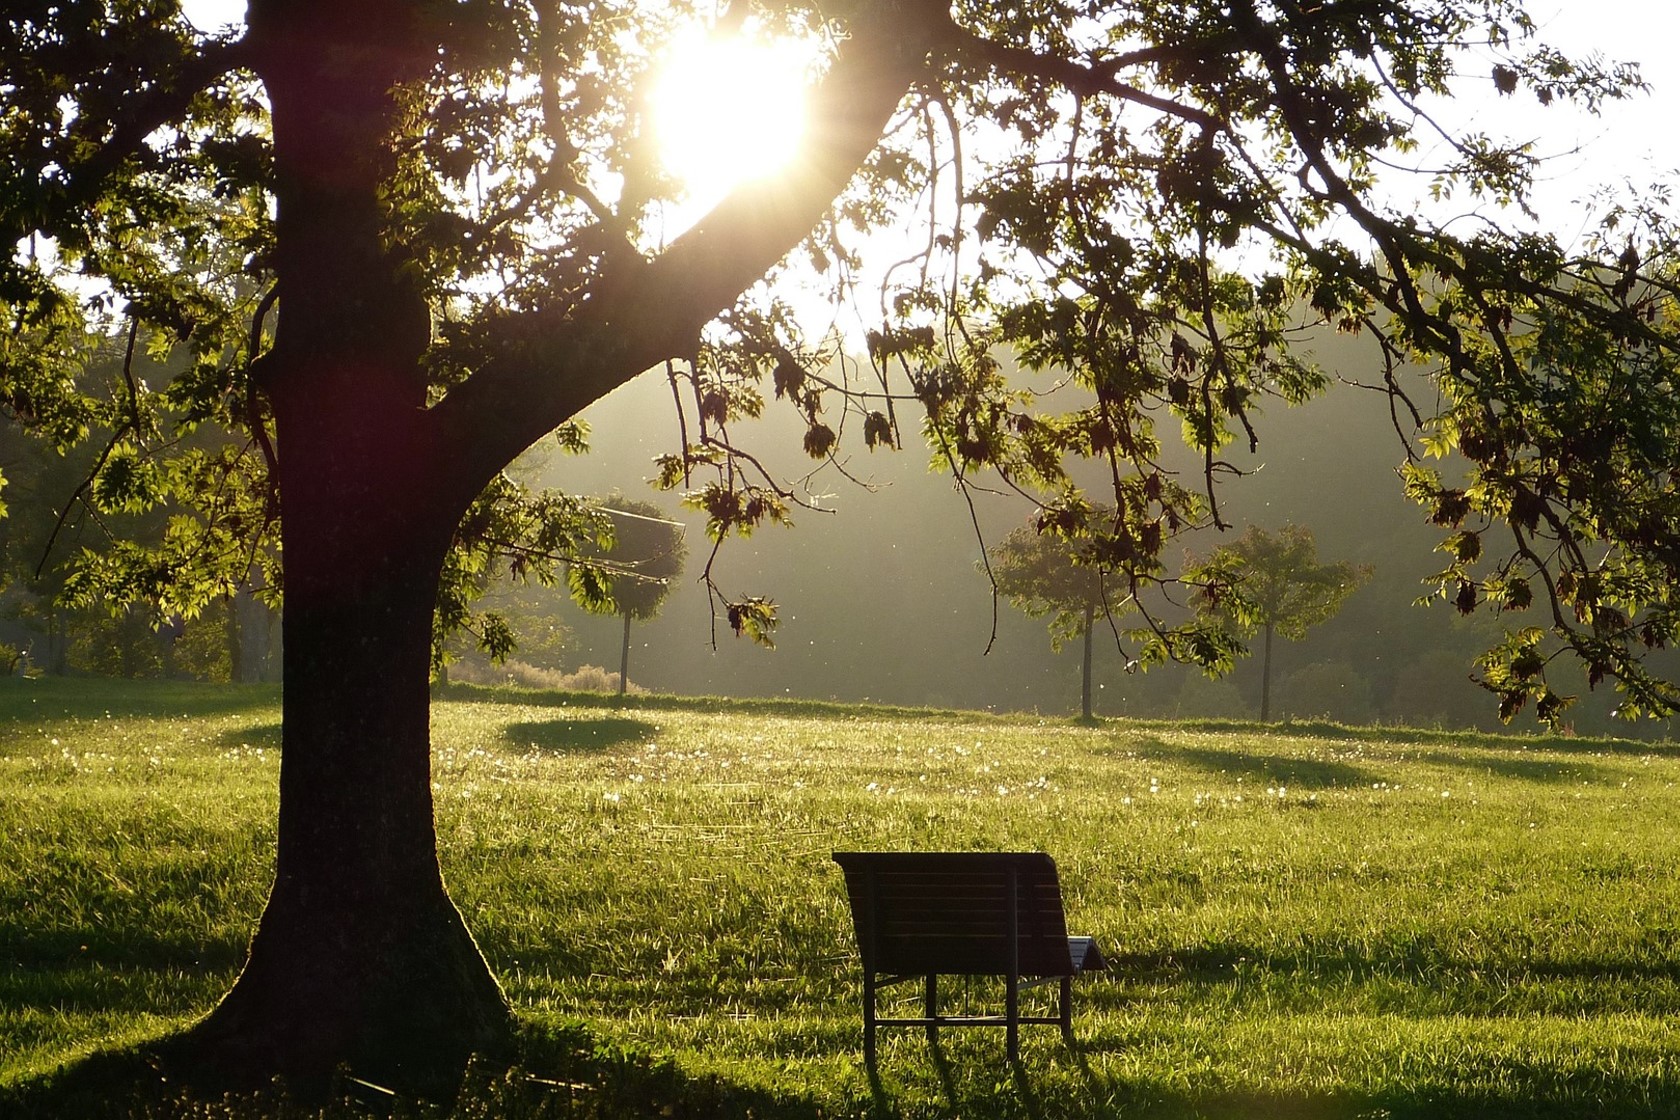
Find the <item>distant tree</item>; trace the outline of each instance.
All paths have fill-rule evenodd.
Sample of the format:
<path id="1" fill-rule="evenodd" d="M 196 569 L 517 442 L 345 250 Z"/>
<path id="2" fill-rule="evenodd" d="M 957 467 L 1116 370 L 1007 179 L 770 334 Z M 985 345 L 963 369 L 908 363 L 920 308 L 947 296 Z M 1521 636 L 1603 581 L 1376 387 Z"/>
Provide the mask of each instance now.
<path id="1" fill-rule="evenodd" d="M 1066 639 L 1082 638 L 1081 710 L 1083 719 L 1093 719 L 1092 690 L 1093 633 L 1097 619 L 1110 617 L 1103 570 L 1094 564 L 1082 563 L 1075 549 L 1061 536 L 1043 531 L 1037 524 L 1031 523 L 1013 529 L 999 544 L 988 550 L 989 568 L 997 590 L 1032 618 L 1048 616 L 1052 647 L 1059 650 Z"/>
<path id="2" fill-rule="evenodd" d="M 1261 720 L 1269 721 L 1272 648 L 1275 633 L 1295 642 L 1303 639 L 1308 629 L 1331 618 L 1339 611 L 1346 598 L 1370 577 L 1371 567 L 1343 562 L 1319 565 L 1313 534 L 1305 527 L 1286 524 L 1274 535 L 1252 524 L 1237 541 L 1214 550 L 1211 569 L 1230 573 L 1229 583 L 1215 578 L 1201 600 L 1204 612 L 1232 624 L 1239 634 L 1263 634 Z"/>
<path id="3" fill-rule="evenodd" d="M 612 544 L 600 552 L 609 581 L 610 599 L 602 600 L 586 593 L 576 596 L 586 609 L 622 616 L 623 628 L 619 682 L 619 695 L 627 692 L 631 625 L 633 620 L 649 620 L 656 617 L 687 562 L 687 547 L 682 524 L 668 518 L 655 504 L 614 494 L 603 505 L 612 525 Z"/>

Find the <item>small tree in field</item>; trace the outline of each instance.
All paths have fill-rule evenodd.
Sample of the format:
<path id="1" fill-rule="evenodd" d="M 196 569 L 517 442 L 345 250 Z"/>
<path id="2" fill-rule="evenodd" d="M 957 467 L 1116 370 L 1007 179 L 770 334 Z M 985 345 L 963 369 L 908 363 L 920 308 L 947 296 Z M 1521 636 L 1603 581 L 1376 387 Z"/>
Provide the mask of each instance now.
<path id="1" fill-rule="evenodd" d="M 1109 617 L 1104 574 L 1099 567 L 1081 563 L 1067 540 L 1028 523 L 1011 531 L 1000 543 L 988 550 L 989 568 L 997 590 L 1032 618 L 1048 616 L 1052 647 L 1058 650 L 1068 638 L 1082 637 L 1081 711 L 1083 720 L 1093 719 L 1092 690 L 1093 632 L 1097 619 Z"/>
<path id="2" fill-rule="evenodd" d="M 1250 635 L 1257 631 L 1263 635 L 1261 720 L 1269 721 L 1272 648 L 1274 633 L 1293 641 L 1303 640 L 1308 629 L 1328 620 L 1338 613 L 1347 597 L 1370 577 L 1371 567 L 1343 562 L 1319 565 L 1313 535 L 1307 528 L 1286 523 L 1275 535 L 1251 524 L 1240 539 L 1213 552 L 1213 567 L 1236 573 L 1232 583 L 1235 593 L 1205 596 L 1204 610 L 1235 625 L 1239 632 Z"/>
<path id="3" fill-rule="evenodd" d="M 655 504 L 615 495 L 607 500 L 605 510 L 612 523 L 612 545 L 601 553 L 610 583 L 610 599 L 592 604 L 588 596 L 579 596 L 589 610 L 622 616 L 623 632 L 618 692 L 622 696 L 627 692 L 631 621 L 656 618 L 688 559 L 682 524 L 668 519 Z"/>

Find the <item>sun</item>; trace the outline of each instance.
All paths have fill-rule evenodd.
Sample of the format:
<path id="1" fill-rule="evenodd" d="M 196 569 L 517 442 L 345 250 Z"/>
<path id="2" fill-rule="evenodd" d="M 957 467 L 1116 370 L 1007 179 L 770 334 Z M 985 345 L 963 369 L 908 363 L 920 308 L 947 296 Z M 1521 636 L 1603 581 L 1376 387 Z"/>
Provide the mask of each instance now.
<path id="1" fill-rule="evenodd" d="M 650 96 L 654 134 L 663 167 L 686 187 L 691 201 L 710 204 L 744 182 L 774 177 L 786 170 L 798 154 L 806 128 L 806 92 L 809 68 L 808 53 L 800 43 L 698 34 L 676 42 Z"/>

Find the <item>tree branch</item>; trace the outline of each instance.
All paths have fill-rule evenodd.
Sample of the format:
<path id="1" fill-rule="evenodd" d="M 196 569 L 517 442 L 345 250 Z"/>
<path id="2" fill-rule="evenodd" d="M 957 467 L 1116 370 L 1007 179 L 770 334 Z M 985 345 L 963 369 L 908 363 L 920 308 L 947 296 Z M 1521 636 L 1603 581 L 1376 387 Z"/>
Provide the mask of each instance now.
<path id="1" fill-rule="evenodd" d="M 903 97 L 924 70 L 928 54 L 950 27 L 949 17 L 934 0 L 915 0 L 917 20 L 905 20 L 905 5 L 879 0 L 865 7 L 824 80 L 813 90 L 812 131 L 796 169 L 777 180 L 740 186 L 653 262 L 623 251 L 607 259 L 600 279 L 582 306 L 564 317 L 530 313 L 507 318 L 498 351 L 430 411 L 442 442 L 453 450 L 443 485 L 476 493 L 505 461 L 564 420 L 634 376 L 668 358 L 692 352 L 701 330 L 809 234 L 879 141 Z"/>
<path id="2" fill-rule="evenodd" d="M 92 152 L 81 160 L 67 161 L 61 174 L 66 205 L 77 209 L 99 195 L 109 177 L 142 148 L 148 135 L 184 117 L 193 99 L 217 79 L 233 70 L 254 66 L 257 53 L 247 38 L 208 42 L 195 54 L 182 59 L 178 66 L 141 90 L 127 92 L 121 99 L 122 112 L 110 121 L 104 137 L 73 137 L 76 146 L 94 144 Z M 5 231 L 14 240 L 27 236 L 28 230 Z"/>
<path id="3" fill-rule="evenodd" d="M 1116 73 L 1126 62 L 1149 60 L 1154 52 L 1129 55 L 1097 65 L 1087 65 L 1068 58 L 1052 56 L 986 39 L 965 29 L 955 28 L 954 54 L 962 60 L 987 66 L 1004 73 L 1033 76 L 1060 85 L 1082 98 L 1103 95 L 1115 97 L 1222 132 L 1227 130 L 1224 122 L 1205 110 L 1148 92 L 1136 86 L 1118 80 Z"/>

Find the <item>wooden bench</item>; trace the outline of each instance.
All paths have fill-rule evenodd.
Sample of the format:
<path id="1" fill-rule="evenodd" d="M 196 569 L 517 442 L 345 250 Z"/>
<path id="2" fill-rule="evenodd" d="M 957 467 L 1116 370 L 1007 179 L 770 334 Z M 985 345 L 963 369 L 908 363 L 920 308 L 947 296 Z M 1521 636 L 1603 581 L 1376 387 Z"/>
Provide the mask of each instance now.
<path id="1" fill-rule="evenodd" d="M 1075 975 L 1108 967 L 1092 938 L 1068 936 L 1055 863 L 1046 853 L 976 853 L 834 852 L 833 859 L 843 868 L 863 969 L 864 1050 L 866 1065 L 874 1069 L 876 1027 L 924 1026 L 932 1043 L 940 1027 L 1004 1026 L 1009 1061 L 1018 1061 L 1018 1027 L 1023 1024 L 1059 1025 L 1067 1042 L 1072 1045 L 1071 982 Z M 939 975 L 1002 976 L 1007 986 L 1004 1015 L 940 1015 L 937 1008 Z M 884 986 L 925 977 L 923 1017 L 879 1017 L 875 997 Z M 1056 1016 L 1023 1016 L 1020 1012 L 1020 992 L 1052 981 L 1061 985 Z"/>

